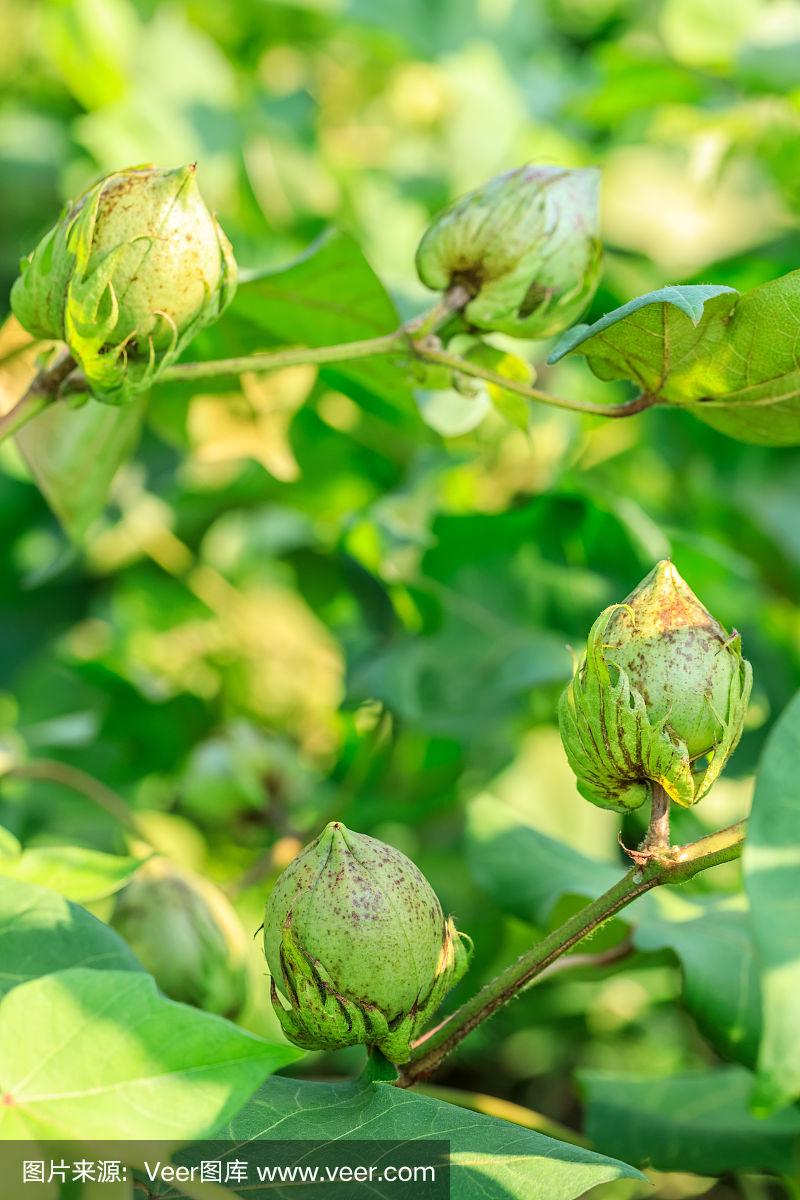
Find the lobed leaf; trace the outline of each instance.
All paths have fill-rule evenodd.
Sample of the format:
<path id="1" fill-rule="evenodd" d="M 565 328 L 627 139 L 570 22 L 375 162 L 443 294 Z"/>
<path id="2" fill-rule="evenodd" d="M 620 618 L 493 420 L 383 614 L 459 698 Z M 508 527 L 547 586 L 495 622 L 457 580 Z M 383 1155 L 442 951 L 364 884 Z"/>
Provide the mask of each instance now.
<path id="1" fill-rule="evenodd" d="M 251 275 L 243 280 L 229 311 L 230 319 L 244 318 L 273 341 L 290 345 L 323 346 L 376 337 L 395 331 L 400 323 L 396 308 L 355 241 L 345 234 L 331 230 L 286 268 Z M 385 355 L 331 364 L 321 369 L 322 377 L 346 391 L 355 401 L 393 425 L 421 429 L 421 423 L 405 371 L 398 369 L 391 357 Z"/>
<path id="2" fill-rule="evenodd" d="M 579 325 L 563 334 L 547 360 L 553 364 L 575 351 L 585 355 L 593 372 L 603 380 L 630 379 L 648 394 L 678 397 L 699 348 L 705 344 L 712 330 L 719 337 L 723 318 L 735 304 L 738 293 L 733 288 L 711 285 L 667 286 L 636 298 L 607 314 L 591 325 Z"/>

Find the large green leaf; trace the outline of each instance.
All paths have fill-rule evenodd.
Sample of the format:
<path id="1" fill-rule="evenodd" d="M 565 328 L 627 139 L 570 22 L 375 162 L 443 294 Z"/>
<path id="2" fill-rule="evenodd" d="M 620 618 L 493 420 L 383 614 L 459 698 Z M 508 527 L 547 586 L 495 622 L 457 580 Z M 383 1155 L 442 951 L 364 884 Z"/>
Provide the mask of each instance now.
<path id="1" fill-rule="evenodd" d="M 744 896 L 717 897 L 689 896 L 681 891 L 664 887 L 651 894 L 653 902 L 644 912 L 634 934 L 635 945 L 642 950 L 672 949 L 680 961 L 684 978 L 683 999 L 705 1036 L 725 1056 L 751 1067 L 755 1065 L 761 1030 L 761 1006 L 756 953 L 747 917 L 747 905 Z"/>
<path id="2" fill-rule="evenodd" d="M 665 1171 L 678 1171 L 709 1175 L 732 1172 L 766 1170 L 794 1176 L 800 1161 L 800 1110 L 793 1108 L 764 1120 L 753 1117 L 747 1105 L 753 1082 L 751 1074 L 739 1067 L 729 1067 L 697 1074 L 668 1078 L 634 1078 L 591 1071 L 580 1073 L 587 1106 L 587 1132 L 594 1145 L 611 1155 L 624 1152 L 631 1161 Z"/>
<path id="3" fill-rule="evenodd" d="M 622 872 L 612 864 L 594 861 L 563 842 L 547 836 L 531 825 L 524 823 L 513 809 L 487 793 L 471 801 L 467 818 L 467 843 L 470 868 L 475 879 L 505 912 L 537 925 L 547 922 L 560 897 L 567 894 L 593 899 L 617 882 Z"/>
<path id="4" fill-rule="evenodd" d="M 800 778 L 797 767 L 800 760 L 800 698 L 798 694 L 783 713 L 769 739 L 759 769 L 744 858 L 745 885 L 751 906 L 752 927 L 760 965 L 764 1015 L 764 1032 L 759 1061 L 758 1102 L 768 1108 L 800 1097 L 800 936 Z"/>
<path id="5" fill-rule="evenodd" d="M 51 405 L 19 432 L 17 442 L 35 481 L 64 529 L 74 541 L 80 542 L 106 505 L 109 489 L 117 470 L 133 451 L 138 440 L 147 398 L 140 394 L 124 405 L 115 407 L 89 398 L 80 408 L 75 409 L 62 402 Z"/>
<path id="6" fill-rule="evenodd" d="M 794 445 L 800 443 L 800 351 L 799 346 L 800 272 L 795 271 L 738 296 L 732 289 L 707 285 L 664 288 L 635 299 L 589 326 L 579 326 L 565 333 L 551 356 L 552 363 L 575 351 L 585 355 L 593 372 L 603 380 L 630 379 L 646 392 L 687 408 L 702 421 L 739 440 L 766 445 Z"/>
<path id="7" fill-rule="evenodd" d="M 390 639 L 381 631 L 379 639 L 364 645 L 350 667 L 349 690 L 351 700 L 378 699 L 416 728 L 473 744 L 490 739 L 504 722 L 529 703 L 532 689 L 565 681 L 571 672 L 566 636 L 544 627 L 541 576 L 531 551 L 541 513 L 530 503 L 503 514 L 439 515 L 422 535 L 426 546 L 409 590 L 424 621 L 423 629 L 397 631 Z M 413 547 L 414 513 L 403 509 L 401 498 L 395 507 L 384 501 L 371 512 L 372 529 L 390 544 L 392 538 L 401 539 L 405 518 L 409 548 Z"/>
<path id="8" fill-rule="evenodd" d="M 760 1002 L 754 950 L 746 918 L 746 904 L 743 897 L 705 897 L 663 887 L 640 898 L 620 913 L 618 918 L 634 925 L 634 946 L 647 952 L 670 948 L 680 961 L 684 979 L 683 1000 L 703 1032 L 722 1054 L 753 1066 L 760 1034 Z M 525 823 L 514 810 L 488 795 L 471 803 L 468 820 L 468 854 L 473 875 L 502 910 L 538 926 L 547 923 L 560 896 L 575 895 L 592 899 L 617 881 L 625 868 L 593 860 Z"/>
<path id="9" fill-rule="evenodd" d="M 241 284 L 227 319 L 245 318 L 273 340 L 292 345 L 321 346 L 360 340 L 394 332 L 400 323 L 395 307 L 355 241 L 344 233 L 329 232 L 289 267 L 252 276 Z M 392 424 L 422 426 L 404 369 L 397 366 L 393 357 L 385 356 L 347 361 L 324 367 L 321 374 L 335 385 L 342 387 L 357 401 Z"/>
<path id="10" fill-rule="evenodd" d="M 569 671 L 563 638 L 544 630 L 525 629 L 498 619 L 496 637 L 488 636 L 482 621 L 445 597 L 443 601 L 443 622 L 434 637 L 401 636 L 383 649 L 374 647 L 350 674 L 350 695 L 353 700 L 377 699 L 415 727 L 465 741 L 478 729 L 485 735 L 538 685 L 564 681 Z M 465 687 L 464 645 L 472 646 L 469 658 L 469 685 Z"/>
<path id="11" fill-rule="evenodd" d="M 53 891 L 15 880 L 0 878 L 0 996 L 26 981 L 71 967 L 83 967 L 97 970 L 140 971 L 141 967 L 123 940 L 111 929 L 84 910 Z"/>
<path id="12" fill-rule="evenodd" d="M 165 999 L 157 992 L 154 980 L 145 973 L 89 970 L 78 968 L 42 977 L 14 988 L 0 1003 L 0 1129 L 0 1138 L 161 1139 L 186 1140 L 202 1136 L 234 1113 L 271 1072 L 301 1056 L 293 1047 L 274 1045 L 254 1037 L 221 1018 Z"/>
<path id="13" fill-rule="evenodd" d="M 351 1082 L 328 1084 L 274 1078 L 226 1125 L 216 1131 L 218 1137 L 240 1141 L 271 1138 L 336 1141 L 342 1139 L 408 1141 L 440 1139 L 450 1142 L 451 1194 L 459 1200 L 527 1200 L 532 1196 L 546 1196 L 548 1200 L 568 1200 L 607 1180 L 640 1177 L 630 1166 L 525 1128 L 388 1085 Z"/>
<path id="14" fill-rule="evenodd" d="M 145 859 L 105 853 L 78 846 L 45 846 L 31 848 L 16 855 L 0 855 L 0 875 L 10 878 L 47 887 L 76 902 L 83 903 L 111 895 L 120 889 Z"/>

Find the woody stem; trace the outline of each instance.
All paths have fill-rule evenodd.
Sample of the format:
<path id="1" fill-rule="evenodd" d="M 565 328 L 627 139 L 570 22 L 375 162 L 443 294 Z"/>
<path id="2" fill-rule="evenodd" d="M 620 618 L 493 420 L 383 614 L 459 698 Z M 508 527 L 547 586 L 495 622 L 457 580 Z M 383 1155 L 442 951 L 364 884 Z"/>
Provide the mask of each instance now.
<path id="1" fill-rule="evenodd" d="M 664 851 L 668 849 L 670 844 L 670 798 L 662 786 L 656 782 L 652 783 L 651 811 L 649 825 L 645 838 L 639 847 L 640 851 Z"/>

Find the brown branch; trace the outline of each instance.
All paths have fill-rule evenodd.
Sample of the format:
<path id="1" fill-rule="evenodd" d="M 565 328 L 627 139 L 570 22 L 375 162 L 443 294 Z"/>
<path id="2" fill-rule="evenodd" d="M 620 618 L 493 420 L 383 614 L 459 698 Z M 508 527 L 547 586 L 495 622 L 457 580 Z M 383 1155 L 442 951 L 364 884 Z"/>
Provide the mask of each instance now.
<path id="1" fill-rule="evenodd" d="M 61 387 L 77 365 L 71 354 L 65 352 L 51 367 L 41 370 L 36 376 L 18 402 L 6 413 L 0 417 L 0 442 L 14 435 L 25 425 L 57 398 Z"/>

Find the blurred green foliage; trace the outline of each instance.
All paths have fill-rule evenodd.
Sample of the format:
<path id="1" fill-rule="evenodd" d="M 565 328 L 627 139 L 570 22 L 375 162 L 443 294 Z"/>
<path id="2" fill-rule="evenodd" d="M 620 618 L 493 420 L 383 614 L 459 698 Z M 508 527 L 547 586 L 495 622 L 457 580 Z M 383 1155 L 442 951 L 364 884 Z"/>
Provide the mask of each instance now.
<path id="1" fill-rule="evenodd" d="M 593 618 L 667 554 L 723 625 L 739 629 L 756 678 L 748 729 L 723 781 L 698 809 L 675 819 L 678 840 L 732 821 L 747 810 L 753 770 L 767 731 L 800 683 L 800 451 L 740 445 L 670 409 L 610 423 L 541 408 L 523 431 L 492 413 L 464 435 L 443 438 L 421 420 L 403 380 L 298 368 L 272 376 L 156 390 L 137 457 L 117 478 L 112 503 L 80 554 L 70 548 L 13 445 L 0 450 L 0 725 L 8 751 L 75 766 L 124 796 L 159 849 L 235 889 L 244 923 L 255 930 L 270 879 L 331 814 L 413 856 L 477 946 L 470 987 L 521 950 L 553 914 L 503 915 L 480 871 L 465 871 L 465 805 L 483 792 L 503 799 L 529 825 L 619 869 L 618 821 L 579 800 L 554 729 L 555 700 Z M 686 281 L 749 287 L 795 268 L 800 258 L 800 6 L 787 0 L 440 0 L 298 0 L 294 3 L 127 0 L 4 0 L 0 27 L 0 316 L 20 258 L 51 223 L 61 203 L 98 175 L 127 164 L 199 162 L 200 182 L 245 267 L 283 267 L 332 225 L 355 239 L 405 317 L 428 302 L 413 270 L 413 252 L 430 214 L 459 192 L 525 160 L 602 166 L 606 271 L 588 321 L 648 289 Z M 440 1076 L 450 1086 L 495 1094 L 580 1127 L 575 1069 L 662 1077 L 720 1063 L 682 1005 L 678 958 L 657 942 L 621 965 L 545 981 L 474 1034 Z M 11 775 L 0 793 L 0 821 L 27 847 L 71 843 L 106 852 L 126 849 L 119 823 L 72 789 Z M 235 352 L 246 329 L 268 344 L 325 341 L 307 305 L 247 292 L 195 353 Z M 543 386 L 596 399 L 626 394 L 623 385 L 601 385 L 578 358 L 547 369 L 545 343 L 528 346 Z M 253 950 L 254 993 L 244 1024 L 277 1037 L 257 949 Z M 659 1196 L 735 1195 L 725 1182 L 663 1175 Z M 736 884 L 728 868 L 692 885 L 702 900 Z M 349 1052 L 296 1070 L 346 1074 L 358 1057 Z M 621 830 L 628 844 L 641 835 L 638 813 Z M 613 1195 L 642 1194 L 640 1184 L 623 1183 Z M 597 1104 L 605 1077 L 587 1075 Z"/>

